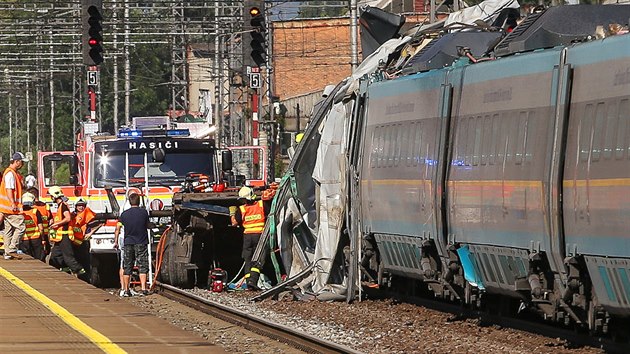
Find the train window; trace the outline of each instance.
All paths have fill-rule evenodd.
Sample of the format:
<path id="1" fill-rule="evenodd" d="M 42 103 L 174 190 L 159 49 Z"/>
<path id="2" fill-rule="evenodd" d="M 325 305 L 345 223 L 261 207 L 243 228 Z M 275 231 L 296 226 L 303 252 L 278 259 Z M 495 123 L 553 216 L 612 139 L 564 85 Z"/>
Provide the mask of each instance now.
<path id="1" fill-rule="evenodd" d="M 456 149 L 455 153 L 456 159 L 455 163 L 458 167 L 465 163 L 465 147 L 467 139 L 467 119 L 460 119 L 456 132 L 457 135 L 455 149 Z"/>
<path id="2" fill-rule="evenodd" d="M 474 149 L 475 137 L 475 124 L 474 117 L 468 117 L 468 126 L 467 128 L 468 132 L 467 137 L 467 141 L 465 153 L 466 154 L 465 161 L 465 165 L 468 166 L 472 165 L 472 158 Z"/>
<path id="3" fill-rule="evenodd" d="M 499 133 L 497 141 L 497 155 L 498 163 L 503 164 L 504 160 L 507 160 L 508 147 L 509 139 L 509 131 L 508 127 L 510 123 L 509 118 L 506 112 L 503 112 L 497 124 L 498 125 Z"/>
<path id="4" fill-rule="evenodd" d="M 414 147 L 413 151 L 414 155 L 413 162 L 413 166 L 417 166 L 420 161 L 421 155 L 422 138 L 423 122 L 422 121 L 418 122 L 417 121 L 414 141 Z"/>
<path id="5" fill-rule="evenodd" d="M 390 152 L 390 138 L 391 126 L 384 126 L 383 137 L 383 159 L 382 159 L 380 167 L 387 167 L 388 163 L 388 160 Z"/>
<path id="6" fill-rule="evenodd" d="M 482 136 L 483 124 L 482 117 L 478 116 L 475 121 L 474 140 L 474 144 L 472 164 L 475 166 L 479 165 L 481 152 Z"/>
<path id="7" fill-rule="evenodd" d="M 590 155 L 591 140 L 591 136 L 592 124 L 594 112 L 594 104 L 587 104 L 584 110 L 584 114 L 581 118 L 579 128 L 579 138 L 578 145 L 580 153 L 580 161 L 587 161 Z"/>
<path id="8" fill-rule="evenodd" d="M 379 127 L 375 126 L 373 131 L 372 132 L 371 150 L 370 155 L 370 164 L 371 168 L 375 168 L 377 163 L 378 151 L 378 139 Z"/>
<path id="9" fill-rule="evenodd" d="M 500 135 L 500 117 L 498 113 L 492 116 L 491 123 L 491 130 L 492 130 L 490 150 L 489 157 L 489 164 L 494 165 L 496 162 L 496 157 L 500 148 L 499 146 L 502 139 L 501 140 L 502 135 Z"/>
<path id="10" fill-rule="evenodd" d="M 404 124 L 402 128 L 403 130 L 403 138 L 401 152 L 401 164 L 405 164 L 407 166 L 411 165 L 410 164 L 409 151 L 411 147 L 411 142 L 410 135 L 411 137 L 410 125 L 406 126 Z"/>
<path id="11" fill-rule="evenodd" d="M 518 117 L 515 112 L 506 112 L 507 118 L 505 121 L 506 126 L 504 128 L 506 132 L 507 139 L 506 146 L 507 144 L 506 157 L 506 161 L 512 163 L 510 162 L 516 161 L 516 147 L 518 139 Z"/>
<path id="12" fill-rule="evenodd" d="M 619 105 L 618 116 L 618 121 L 619 125 L 617 131 L 616 148 L 615 157 L 618 159 L 622 159 L 627 148 L 628 152 L 627 153 L 630 158 L 630 100 L 626 99 L 620 101 Z"/>
<path id="13" fill-rule="evenodd" d="M 378 129 L 378 139 L 377 146 L 378 144 L 377 162 L 376 166 L 380 168 L 381 167 L 383 166 L 384 150 L 384 144 L 385 126 L 379 126 Z"/>
<path id="14" fill-rule="evenodd" d="M 520 111 L 518 119 L 518 127 L 516 144 L 515 159 L 515 164 L 522 164 L 524 159 L 525 150 L 527 125 L 528 117 L 528 112 L 524 111 Z"/>
<path id="15" fill-rule="evenodd" d="M 525 162 L 531 162 L 533 159 L 533 152 L 535 149 L 535 138 L 534 140 L 535 132 L 535 121 L 536 123 L 535 114 L 537 114 L 533 111 L 528 112 L 528 116 L 525 134 Z"/>
<path id="16" fill-rule="evenodd" d="M 491 120 L 490 115 L 485 115 L 483 123 L 482 141 L 481 164 L 484 165 L 488 163 L 491 147 L 493 141 L 493 137 L 491 135 Z"/>
<path id="17" fill-rule="evenodd" d="M 618 128 L 617 119 L 618 121 L 617 108 L 617 102 L 611 102 L 608 107 L 606 119 L 605 136 L 604 134 L 602 157 L 604 159 L 612 159 L 613 147 L 616 146 L 615 142 L 616 134 L 615 133 Z"/>
<path id="18" fill-rule="evenodd" d="M 391 126 L 390 141 L 390 149 L 391 147 L 390 154 L 389 162 L 388 166 L 390 167 L 394 166 L 395 161 L 397 152 L 398 140 L 398 125 L 395 124 Z"/>
<path id="19" fill-rule="evenodd" d="M 396 124 L 396 149 L 394 157 L 394 166 L 398 166 L 398 162 L 400 162 L 400 158 L 401 154 L 403 138 L 405 131 L 403 128 L 402 124 Z"/>
<path id="20" fill-rule="evenodd" d="M 403 129 L 402 141 L 401 156 L 401 164 L 405 165 L 406 166 L 410 166 L 409 151 L 410 151 L 409 144 L 410 146 L 409 137 L 409 132 L 412 130 L 413 126 L 413 122 L 409 122 L 409 126 Z"/>
<path id="21" fill-rule="evenodd" d="M 390 163 L 392 156 L 393 151 L 392 140 L 393 126 L 389 124 L 386 128 L 385 139 L 384 143 L 385 145 L 384 151 L 385 151 L 384 159 L 384 163 L 383 167 L 386 167 L 390 165 Z"/>
<path id="22" fill-rule="evenodd" d="M 592 145 L 592 150 L 591 161 L 599 161 L 602 148 L 602 140 L 604 131 L 605 115 L 605 103 L 601 102 L 596 105 L 595 111 L 595 118 L 593 134 Z"/>

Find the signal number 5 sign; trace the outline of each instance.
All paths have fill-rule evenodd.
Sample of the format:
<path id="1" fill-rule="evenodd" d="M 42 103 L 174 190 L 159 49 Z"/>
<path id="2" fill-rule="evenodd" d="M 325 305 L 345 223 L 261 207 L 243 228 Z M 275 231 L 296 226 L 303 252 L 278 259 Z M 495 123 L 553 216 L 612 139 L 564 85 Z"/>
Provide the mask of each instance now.
<path id="1" fill-rule="evenodd" d="M 261 77 L 260 73 L 250 73 L 249 80 L 249 84 L 250 88 L 255 89 L 261 88 Z"/>

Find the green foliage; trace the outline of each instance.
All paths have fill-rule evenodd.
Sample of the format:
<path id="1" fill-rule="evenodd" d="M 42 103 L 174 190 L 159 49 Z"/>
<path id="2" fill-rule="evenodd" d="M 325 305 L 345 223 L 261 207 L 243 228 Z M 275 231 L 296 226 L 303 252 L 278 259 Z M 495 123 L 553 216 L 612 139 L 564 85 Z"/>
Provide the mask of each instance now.
<path id="1" fill-rule="evenodd" d="M 62 164 L 55 170 L 54 179 L 54 184 L 59 185 L 69 185 L 70 183 L 69 184 L 70 175 L 69 164 Z"/>
<path id="2" fill-rule="evenodd" d="M 336 17 L 344 15 L 348 10 L 347 5 L 348 5 L 347 1 L 310 1 L 306 2 L 303 2 L 300 7 L 299 14 L 298 18 L 317 18 Z"/>
<path id="3" fill-rule="evenodd" d="M 165 115 L 170 103 L 170 87 L 167 83 L 171 80 L 171 48 L 169 44 L 142 44 L 134 47 L 130 53 L 131 63 L 131 83 L 132 91 L 130 95 L 131 106 L 130 111 L 130 116 L 158 116 Z M 103 123 L 101 129 L 105 131 L 113 132 L 114 91 L 113 84 L 113 62 L 107 60 L 101 67 L 101 115 Z M 124 91 L 119 87 L 119 125 L 124 124 Z M 119 85 L 123 83 L 122 61 L 119 61 Z"/>

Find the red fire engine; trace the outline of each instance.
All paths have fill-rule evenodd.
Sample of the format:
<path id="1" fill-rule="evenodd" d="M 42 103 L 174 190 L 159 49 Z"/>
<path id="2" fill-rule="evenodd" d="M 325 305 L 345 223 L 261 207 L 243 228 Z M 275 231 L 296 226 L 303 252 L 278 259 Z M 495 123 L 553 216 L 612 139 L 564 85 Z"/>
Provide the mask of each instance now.
<path id="1" fill-rule="evenodd" d="M 70 199 L 69 204 L 72 211 L 75 203 L 79 198 L 85 199 L 91 209 L 97 213 L 109 213 L 126 208 L 126 198 L 132 190 L 143 196 L 145 205 L 153 218 L 169 217 L 173 193 L 178 192 L 190 176 L 204 175 L 209 187 L 205 191 L 211 191 L 213 186 L 223 185 L 227 175 L 233 181 L 226 181 L 231 185 L 247 184 L 255 186 L 264 184 L 268 181 L 267 154 L 265 147 L 231 147 L 232 154 L 221 154 L 210 137 L 213 132 L 208 123 L 172 123 L 168 117 L 135 117 L 131 128 L 122 129 L 115 135 L 99 133 L 97 123 L 83 123 L 75 151 L 38 152 L 38 180 L 41 199 L 47 201 L 48 187 L 58 185 Z M 115 286 L 118 279 L 118 251 L 113 248 L 115 220 L 108 220 L 97 231 L 90 240 L 91 268 L 91 282 L 96 285 Z M 222 173 L 219 164 L 219 155 L 234 156 L 235 163 L 232 172 Z M 108 198 L 106 188 L 112 189 L 117 205 L 112 205 L 114 198 Z M 160 219 L 154 219 L 156 225 L 166 225 L 170 223 L 170 218 L 162 223 Z M 161 234 L 156 228 L 156 236 Z"/>

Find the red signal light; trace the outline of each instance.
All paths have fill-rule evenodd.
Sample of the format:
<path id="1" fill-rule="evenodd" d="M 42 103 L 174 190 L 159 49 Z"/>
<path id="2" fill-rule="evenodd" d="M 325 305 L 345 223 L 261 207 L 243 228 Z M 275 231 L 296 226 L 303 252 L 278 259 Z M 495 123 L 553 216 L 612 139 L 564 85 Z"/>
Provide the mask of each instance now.
<path id="1" fill-rule="evenodd" d="M 91 38 L 88 40 L 88 44 L 91 46 L 95 46 L 99 44 L 99 41 L 98 40 L 94 38 Z"/>

